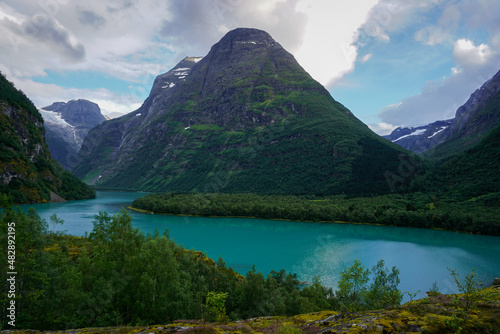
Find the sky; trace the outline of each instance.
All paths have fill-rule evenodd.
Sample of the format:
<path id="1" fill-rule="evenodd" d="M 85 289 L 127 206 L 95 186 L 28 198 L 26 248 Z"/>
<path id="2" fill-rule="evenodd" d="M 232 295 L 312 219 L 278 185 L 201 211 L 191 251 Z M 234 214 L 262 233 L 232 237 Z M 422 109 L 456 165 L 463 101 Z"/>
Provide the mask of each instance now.
<path id="1" fill-rule="evenodd" d="M 334 98 L 344 105 L 379 135 L 387 134 L 399 126 L 415 126 L 453 117 L 457 108 L 465 102 L 471 94 L 500 69 L 500 0 L 185 0 L 3 0 L 0 4 L 0 70 L 40 108 L 56 102 L 83 98 L 98 103 L 104 114 L 115 116 L 136 110 L 148 95 L 155 77 L 169 70 L 186 56 L 202 56 L 230 30 L 240 27 L 258 28 L 266 31 L 298 60 L 300 65 L 315 79 L 325 86 Z"/>

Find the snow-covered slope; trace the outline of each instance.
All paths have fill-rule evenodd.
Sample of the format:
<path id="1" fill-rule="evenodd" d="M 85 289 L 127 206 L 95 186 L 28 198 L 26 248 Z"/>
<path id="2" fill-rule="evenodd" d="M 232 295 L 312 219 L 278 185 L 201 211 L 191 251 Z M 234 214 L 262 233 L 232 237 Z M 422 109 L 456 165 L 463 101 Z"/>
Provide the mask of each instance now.
<path id="1" fill-rule="evenodd" d="M 98 105 L 92 102 L 85 100 L 73 100 L 68 102 L 56 102 L 51 105 L 38 110 L 44 119 L 44 126 L 46 130 L 46 140 L 52 157 L 58 161 L 64 168 L 69 169 L 77 154 L 82 144 L 85 137 L 89 131 L 91 129 L 105 120 Z"/>
<path id="2" fill-rule="evenodd" d="M 445 120 L 443 121 L 438 121 L 427 125 L 415 127 L 401 127 L 394 130 L 390 135 L 385 136 L 383 137 L 407 149 L 417 153 L 423 152 L 436 145 L 442 142 L 446 139 L 443 135 L 444 131 L 452 124 L 452 120 Z"/>

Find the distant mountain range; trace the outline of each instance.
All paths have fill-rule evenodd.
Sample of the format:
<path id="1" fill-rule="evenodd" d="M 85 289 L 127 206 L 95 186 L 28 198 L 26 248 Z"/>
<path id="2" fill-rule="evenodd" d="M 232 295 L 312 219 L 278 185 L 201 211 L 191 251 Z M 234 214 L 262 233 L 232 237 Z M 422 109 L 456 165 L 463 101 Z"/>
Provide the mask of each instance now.
<path id="1" fill-rule="evenodd" d="M 396 175 L 406 151 L 375 134 L 340 103 L 334 100 L 326 89 L 310 77 L 288 52 L 265 31 L 241 28 L 227 33 L 210 51 L 205 57 L 187 57 L 168 72 L 157 77 L 148 98 L 138 110 L 119 118 L 103 122 L 92 130 L 84 141 L 79 156 L 80 164 L 72 170 L 77 176 L 101 188 L 155 191 L 242 192 L 288 194 L 325 194 L 390 192 L 391 188 L 387 181 L 387 175 Z M 97 142 L 88 138 L 101 138 Z"/>
<path id="2" fill-rule="evenodd" d="M 43 118 L 30 100 L 1 74 L 0 75 L 0 194 L 9 196 L 15 204 L 37 203 L 75 199 L 94 198 L 96 193 L 91 188 L 75 177 L 69 172 L 64 170 L 51 156 L 45 141 L 45 133 Z"/>
<path id="3" fill-rule="evenodd" d="M 446 120 L 442 121 L 438 121 L 424 126 L 412 127 L 402 127 L 397 128 L 389 135 L 383 137 L 399 145 L 404 148 L 412 151 L 418 153 L 428 150 L 428 149 L 437 145 L 445 140 L 441 134 L 452 125 L 452 120 Z"/>
<path id="4" fill-rule="evenodd" d="M 133 112 L 115 119 L 105 120 L 97 104 L 84 100 L 57 102 L 38 111 L 27 97 L 1 75 L 0 106 L 0 192 L 11 196 L 16 203 L 34 203 L 65 199 L 89 198 L 95 195 L 94 191 L 63 169 L 51 157 L 56 158 L 79 177 L 101 189 L 138 190 L 160 192 L 220 192 L 295 195 L 380 194 L 398 190 L 417 190 L 423 192 L 452 192 L 466 198 L 488 194 L 488 202 L 497 203 L 496 195 L 500 182 L 497 173 L 500 167 L 498 136 L 500 132 L 500 72 L 481 86 L 457 112 L 454 119 L 434 122 L 426 126 L 397 129 L 385 139 L 375 134 L 340 103 L 334 100 L 325 88 L 310 77 L 287 51 L 265 31 L 241 28 L 230 32 L 214 45 L 205 57 L 187 57 L 169 71 L 156 77 L 149 96 L 140 108 Z M 419 158 L 404 148 L 421 154 L 423 158 Z M 424 158 L 430 158 L 431 164 L 421 164 Z"/>
<path id="5" fill-rule="evenodd" d="M 89 131 L 91 129 L 105 120 L 98 105 L 87 100 L 80 99 L 67 102 L 56 102 L 39 110 L 44 120 L 44 124 L 46 131 L 46 139 L 51 155 L 55 159 L 66 169 L 73 167 L 72 163 L 75 159 L 85 137 Z"/>
<path id="6" fill-rule="evenodd" d="M 500 70 L 495 75 L 472 94 L 465 104 L 458 108 L 454 119 L 434 122 L 428 125 L 416 127 L 397 128 L 389 135 L 383 137 L 407 149 L 417 153 L 425 152 L 425 156 L 432 158 L 443 158 L 460 153 L 472 147 L 479 142 L 491 131 L 495 128 L 500 125 Z"/>

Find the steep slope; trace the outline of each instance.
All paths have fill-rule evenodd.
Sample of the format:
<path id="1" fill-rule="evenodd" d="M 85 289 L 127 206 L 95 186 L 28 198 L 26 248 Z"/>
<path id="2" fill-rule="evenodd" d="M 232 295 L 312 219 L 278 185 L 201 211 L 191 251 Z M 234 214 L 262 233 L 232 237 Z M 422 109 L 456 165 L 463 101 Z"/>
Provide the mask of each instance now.
<path id="1" fill-rule="evenodd" d="M 432 176 L 432 183 L 440 187 L 451 195 L 457 195 L 466 199 L 493 193 L 500 193 L 500 125 L 493 130 L 476 145 L 462 153 L 451 158 L 446 161 L 439 166 Z M 490 200 L 496 199 L 493 204 L 497 206 L 500 204 L 500 200 L 497 195 L 490 198 Z"/>
<path id="2" fill-rule="evenodd" d="M 287 51 L 268 34 L 262 30 L 240 28 L 229 32 L 202 58 L 186 58 L 168 72 L 157 77 L 149 97 L 138 110 L 120 118 L 105 122 L 92 130 L 80 150 L 81 164 L 73 170 L 77 175 L 101 187 L 156 191 L 240 192 L 303 194 L 362 193 L 389 192 L 391 188 L 386 180 L 387 173 L 397 174 L 404 150 L 376 135 L 341 104 L 335 101 L 324 87 L 310 77 Z"/>
<path id="3" fill-rule="evenodd" d="M 425 151 L 439 144 L 445 140 L 441 134 L 452 124 L 452 120 L 445 120 L 443 121 L 438 121 L 424 126 L 412 127 L 397 127 L 390 135 L 382 136 L 385 138 L 408 150 L 418 153 Z"/>
<path id="4" fill-rule="evenodd" d="M 95 192 L 89 187 L 75 177 L 69 171 L 64 171 L 58 163 L 52 159 L 44 139 L 43 118 L 28 98 L 14 87 L 4 76 L 0 74 L 0 194 L 7 194 L 17 204 L 46 202 L 64 199 L 79 199 L 95 197 Z"/>
<path id="5" fill-rule="evenodd" d="M 389 135 L 383 137 L 403 147 L 416 153 L 422 153 L 426 156 L 433 159 L 438 159 L 445 158 L 464 151 L 472 147 L 479 142 L 493 129 L 500 124 L 500 71 L 473 93 L 464 105 L 457 109 L 455 119 L 438 121 L 424 126 L 397 128 Z"/>
<path id="6" fill-rule="evenodd" d="M 452 125 L 443 132 L 445 139 L 443 142 L 425 153 L 425 156 L 434 159 L 441 159 L 463 152 L 477 144 L 495 128 L 500 125 L 500 71 L 473 93 L 465 104 L 458 109 L 452 123 Z"/>
<path id="7" fill-rule="evenodd" d="M 63 168 L 68 169 L 75 166 L 72 165 L 86 135 L 91 129 L 105 120 L 98 105 L 88 100 L 80 99 L 67 102 L 57 102 L 50 105 L 39 110 L 44 120 L 44 126 L 46 130 L 46 141 L 50 152 L 53 158 L 59 162 Z"/>

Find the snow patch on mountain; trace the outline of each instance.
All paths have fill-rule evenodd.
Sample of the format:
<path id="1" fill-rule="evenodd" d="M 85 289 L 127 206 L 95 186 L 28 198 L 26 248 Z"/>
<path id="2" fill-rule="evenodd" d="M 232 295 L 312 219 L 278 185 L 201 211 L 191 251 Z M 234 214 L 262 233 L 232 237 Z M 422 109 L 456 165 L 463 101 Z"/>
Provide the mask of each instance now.
<path id="1" fill-rule="evenodd" d="M 428 139 L 432 138 L 438 134 L 443 131 L 447 128 L 448 128 L 448 126 L 444 126 L 433 134 L 427 137 L 428 138 L 430 138 Z"/>
<path id="2" fill-rule="evenodd" d="M 424 133 L 425 133 L 426 129 L 418 129 L 413 132 L 409 134 L 402 136 L 394 140 L 392 140 L 392 142 L 396 142 L 404 138 L 408 138 L 407 137 L 420 135 Z"/>
<path id="3" fill-rule="evenodd" d="M 47 111 L 42 109 L 38 109 L 38 110 L 42 116 L 45 122 L 50 122 L 65 126 L 72 128 L 75 127 L 65 121 L 61 116 L 61 113 L 51 112 L 53 111 Z"/>

